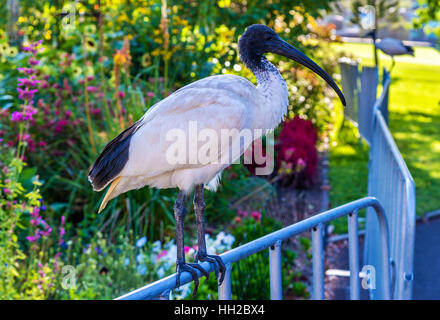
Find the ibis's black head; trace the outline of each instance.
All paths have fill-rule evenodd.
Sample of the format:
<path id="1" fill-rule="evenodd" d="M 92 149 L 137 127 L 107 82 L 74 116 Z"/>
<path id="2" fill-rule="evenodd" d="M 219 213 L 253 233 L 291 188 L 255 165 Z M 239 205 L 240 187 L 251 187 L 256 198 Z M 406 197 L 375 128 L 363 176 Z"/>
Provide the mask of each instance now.
<path id="1" fill-rule="evenodd" d="M 239 50 L 240 58 L 247 67 L 253 71 L 260 68 L 263 68 L 263 54 L 268 53 L 273 53 L 278 54 L 293 60 L 305 66 L 319 75 L 336 91 L 344 106 L 346 105 L 345 99 L 342 93 L 332 78 L 321 68 L 309 58 L 298 50 L 283 40 L 270 28 L 264 25 L 256 24 L 248 27 L 239 40 Z"/>

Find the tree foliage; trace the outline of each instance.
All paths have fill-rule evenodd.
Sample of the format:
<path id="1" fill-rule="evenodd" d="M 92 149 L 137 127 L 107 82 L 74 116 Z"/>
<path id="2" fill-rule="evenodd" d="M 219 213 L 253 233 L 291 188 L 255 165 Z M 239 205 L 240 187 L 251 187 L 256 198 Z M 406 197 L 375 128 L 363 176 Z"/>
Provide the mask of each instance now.
<path id="1" fill-rule="evenodd" d="M 440 0 L 418 0 L 419 7 L 416 11 L 416 17 L 412 20 L 413 27 L 417 29 L 422 28 L 426 26 L 426 32 L 433 32 L 436 36 L 440 38 Z M 434 24 L 430 23 L 434 22 Z"/>
<path id="2" fill-rule="evenodd" d="M 351 7 L 353 14 L 351 21 L 353 24 L 358 25 L 362 27 L 361 20 L 361 12 L 363 7 L 369 5 L 375 8 L 375 29 L 381 29 L 385 27 L 395 29 L 403 25 L 403 21 L 402 17 L 399 13 L 399 9 L 403 6 L 400 0 L 355 0 L 351 2 Z"/>

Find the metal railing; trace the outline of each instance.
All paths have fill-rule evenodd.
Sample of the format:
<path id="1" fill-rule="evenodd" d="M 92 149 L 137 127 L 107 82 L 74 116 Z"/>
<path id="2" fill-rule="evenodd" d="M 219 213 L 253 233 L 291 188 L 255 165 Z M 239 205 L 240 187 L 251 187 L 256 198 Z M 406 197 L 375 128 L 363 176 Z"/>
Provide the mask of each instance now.
<path id="1" fill-rule="evenodd" d="M 368 188 L 368 195 L 376 197 L 384 207 L 390 228 L 390 263 L 392 270 L 392 299 L 411 299 L 412 294 L 413 266 L 413 258 L 415 235 L 415 189 L 412 177 L 392 137 L 383 114 L 388 115 L 388 99 L 390 83 L 390 75 L 385 72 L 382 94 L 374 105 L 369 165 Z M 376 239 L 379 235 L 377 231 L 378 223 L 373 212 L 367 209 L 366 232 L 364 258 L 364 264 L 377 265 L 376 270 L 377 274 L 389 271 L 381 269 L 380 261 L 381 257 L 380 248 Z M 372 299 L 382 299 L 381 290 L 369 291 Z M 378 286 L 383 285 L 378 282 Z"/>
<path id="2" fill-rule="evenodd" d="M 350 277 L 350 299 L 360 299 L 360 281 L 359 272 L 360 268 L 358 234 L 358 211 L 365 208 L 371 208 L 377 217 L 379 234 L 381 256 L 379 262 L 383 267 L 381 274 L 380 272 L 381 294 L 382 299 L 391 299 L 391 293 L 389 263 L 389 235 L 387 219 L 383 207 L 375 197 L 366 197 L 316 215 L 291 225 L 233 249 L 221 255 L 227 269 L 224 281 L 218 290 L 218 298 L 222 300 L 231 300 L 231 265 L 236 262 L 265 249 L 269 249 L 270 279 L 270 298 L 276 300 L 282 299 L 282 290 L 281 249 L 282 241 L 310 230 L 312 235 L 313 272 L 312 293 L 312 299 L 324 299 L 324 262 L 323 227 L 326 223 L 344 216 L 348 216 L 348 226 L 350 235 L 348 249 L 349 253 Z M 133 299 L 137 300 L 154 299 L 168 299 L 171 290 L 175 288 L 177 275 L 174 274 L 117 298 L 121 300 Z M 185 272 L 181 274 L 181 285 L 192 282 L 191 274 Z M 202 267 L 209 272 L 213 272 L 212 266 L 207 262 L 202 262 Z M 199 278 L 202 273 L 198 272 Z"/>
<path id="3" fill-rule="evenodd" d="M 374 114 L 373 110 L 376 100 L 377 93 L 378 75 L 377 68 L 373 67 L 363 67 L 361 71 L 359 71 L 359 66 L 357 61 L 353 61 L 347 58 L 339 59 L 339 63 L 341 74 L 343 91 L 347 101 L 347 105 L 344 109 L 344 116 L 355 124 L 358 128 L 359 133 L 369 145 L 371 144 L 372 130 L 372 126 Z"/>
<path id="4" fill-rule="evenodd" d="M 312 299 L 324 299 L 324 261 L 323 226 L 330 221 L 348 215 L 349 240 L 348 244 L 350 276 L 350 299 L 360 299 L 360 269 L 358 235 L 358 211 L 367 207 L 367 213 L 363 259 L 364 264 L 374 268 L 376 278 L 380 280 L 375 282 L 375 287 L 370 289 L 370 299 L 410 299 L 412 292 L 413 268 L 413 257 L 415 234 L 415 190 L 413 180 L 387 126 L 388 114 L 388 101 L 390 82 L 390 75 L 384 69 L 383 88 L 380 98 L 376 100 L 377 84 L 377 68 L 364 68 L 359 76 L 357 64 L 344 67 L 340 64 L 343 78 L 351 73 L 350 80 L 345 82 L 344 92 L 349 91 L 346 115 L 351 117 L 352 122 L 357 122 L 360 134 L 370 145 L 368 185 L 368 197 L 357 200 L 306 219 L 231 250 L 221 255 L 227 267 L 225 280 L 218 290 L 218 299 L 231 299 L 231 264 L 263 250 L 269 249 L 270 279 L 270 299 L 282 299 L 281 245 L 283 241 L 311 229 L 312 239 L 313 266 Z M 126 294 L 116 299 L 169 299 L 169 294 L 175 287 L 177 274 L 170 276 Z M 192 281 L 191 275 L 184 273 L 180 276 L 182 285 Z M 202 262 L 202 267 L 209 272 L 213 272 L 212 267 L 208 262 Z"/>

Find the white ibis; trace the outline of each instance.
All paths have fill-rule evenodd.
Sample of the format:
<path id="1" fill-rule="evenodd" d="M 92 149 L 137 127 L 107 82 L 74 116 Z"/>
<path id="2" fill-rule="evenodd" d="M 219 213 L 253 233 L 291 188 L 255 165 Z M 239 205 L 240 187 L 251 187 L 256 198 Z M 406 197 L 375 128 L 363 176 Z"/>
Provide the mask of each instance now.
<path id="1" fill-rule="evenodd" d="M 174 215 L 176 220 L 177 252 L 176 268 L 177 274 L 176 288 L 180 286 L 180 274 L 185 271 L 190 273 L 195 283 L 194 295 L 198 287 L 197 269 L 208 278 L 208 272 L 197 263 L 186 263 L 184 251 L 184 230 L 185 200 L 195 188 L 194 205 L 197 224 L 198 246 L 196 261 L 207 261 L 212 264 L 217 278 L 220 269 L 219 285 L 224 280 L 225 266 L 219 256 L 207 254 L 205 239 L 203 187 L 215 190 L 222 170 L 236 161 L 249 145 L 241 146 L 239 152 L 227 161 L 219 161 L 222 155 L 231 149 L 235 141 L 210 139 L 212 150 L 218 148 L 215 159 L 205 163 L 191 161 L 192 153 L 191 148 L 183 163 L 170 161 L 168 152 L 175 143 L 167 138 L 167 134 L 177 129 L 184 133 L 186 138 L 191 140 L 190 124 L 196 122 L 198 130 L 209 129 L 211 133 L 221 135 L 222 130 L 236 131 L 261 129 L 263 131 L 273 129 L 281 122 L 287 110 L 288 102 L 288 91 L 287 86 L 277 68 L 265 58 L 264 53 L 275 53 L 293 60 L 307 67 L 322 77 L 336 92 L 345 106 L 345 100 L 343 94 L 330 76 L 308 57 L 283 40 L 269 27 L 262 25 L 251 25 L 239 39 L 239 54 L 242 61 L 254 74 L 258 83 L 257 87 L 245 78 L 233 75 L 219 75 L 207 77 L 183 87 L 150 108 L 141 119 L 121 133 L 106 146 L 89 171 L 89 179 L 95 191 L 100 191 L 110 184 L 99 210 L 101 213 L 108 201 L 122 193 L 145 186 L 160 188 L 178 188 L 179 192 L 174 207 Z M 186 141 L 179 141 L 184 145 L 182 150 L 187 151 Z"/>
<path id="2" fill-rule="evenodd" d="M 374 46 L 392 58 L 392 65 L 390 71 L 392 70 L 395 64 L 394 56 L 397 55 L 406 55 L 406 54 L 414 56 L 414 51 L 412 47 L 404 45 L 403 42 L 397 39 L 387 37 L 378 42 L 376 38 L 376 34 L 375 30 L 374 30 L 367 33 L 366 36 L 372 37 Z"/>

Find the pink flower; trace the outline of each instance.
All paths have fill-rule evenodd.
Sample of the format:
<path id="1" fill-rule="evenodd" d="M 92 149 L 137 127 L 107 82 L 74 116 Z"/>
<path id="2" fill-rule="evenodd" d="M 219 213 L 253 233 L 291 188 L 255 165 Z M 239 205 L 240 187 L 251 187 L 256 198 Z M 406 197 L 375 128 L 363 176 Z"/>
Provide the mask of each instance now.
<path id="1" fill-rule="evenodd" d="M 120 90 L 118 94 L 120 98 L 125 98 L 125 92 L 121 91 Z"/>
<path id="2" fill-rule="evenodd" d="M 156 258 L 158 260 L 165 256 L 167 253 L 167 252 L 168 251 L 164 250 L 158 254 Z"/>
<path id="3" fill-rule="evenodd" d="M 38 217 L 40 212 L 40 208 L 38 207 L 34 207 L 32 211 L 30 213 L 31 216 L 35 218 Z"/>
<path id="4" fill-rule="evenodd" d="M 11 121 L 14 122 L 18 122 L 23 120 L 23 116 L 21 112 L 17 111 L 14 111 L 11 116 Z"/>
<path id="5" fill-rule="evenodd" d="M 261 219 L 261 213 L 257 211 L 253 211 L 252 213 L 251 211 L 251 217 L 257 221 L 260 221 Z"/>
<path id="6" fill-rule="evenodd" d="M 69 123 L 69 121 L 67 120 L 59 120 L 56 125 L 54 131 L 57 133 L 59 133 L 63 131 L 64 127 L 68 125 Z"/>
<path id="7" fill-rule="evenodd" d="M 305 167 L 306 166 L 306 162 L 301 158 L 300 157 L 297 161 L 297 165 L 301 167 Z"/>
<path id="8" fill-rule="evenodd" d="M 97 108 L 94 108 L 90 110 L 90 113 L 93 115 L 99 115 L 101 113 L 101 109 Z"/>
<path id="9" fill-rule="evenodd" d="M 154 97 L 155 95 L 155 93 L 153 92 L 147 92 L 147 97 Z"/>
<path id="10" fill-rule="evenodd" d="M 39 64 L 40 62 L 40 61 L 35 59 L 31 57 L 28 62 L 30 62 L 28 63 L 32 66 L 35 66 Z"/>
<path id="11" fill-rule="evenodd" d="M 36 73 L 36 70 L 32 68 L 17 68 L 17 70 L 27 75 L 31 75 Z"/>
<path id="12" fill-rule="evenodd" d="M 7 194 L 11 194 L 11 191 L 7 188 L 3 188 L 2 191 L 3 189 L 3 193 Z"/>
<path id="13" fill-rule="evenodd" d="M 70 118 L 72 114 L 72 111 L 68 110 L 66 110 L 65 113 L 66 118 Z"/>
<path id="14" fill-rule="evenodd" d="M 90 92 L 94 92 L 98 91 L 98 88 L 95 86 L 87 86 L 87 91 Z"/>
<path id="15" fill-rule="evenodd" d="M 40 234 L 43 236 L 48 237 L 50 234 L 52 230 L 52 228 L 48 227 L 47 230 L 43 231 L 40 231 Z"/>
<path id="16" fill-rule="evenodd" d="M 34 236 L 26 236 L 26 238 L 29 242 L 33 242 L 37 241 L 40 237 L 40 235 L 38 234 Z"/>
<path id="17" fill-rule="evenodd" d="M 38 92 L 38 90 L 36 89 L 31 89 L 33 90 L 26 89 L 24 90 L 20 88 L 17 88 L 17 90 L 19 94 L 19 98 L 23 100 L 32 100 L 34 96 L 34 94 Z"/>
<path id="18" fill-rule="evenodd" d="M 40 82 L 40 88 L 44 89 L 49 88 L 49 82 L 45 80 L 44 80 Z"/>
<path id="19" fill-rule="evenodd" d="M 27 120 L 33 120 L 33 114 L 34 116 L 37 112 L 37 109 L 36 109 L 29 105 L 24 105 L 23 118 L 23 120 L 29 121 Z"/>
<path id="20" fill-rule="evenodd" d="M 37 241 L 40 237 L 40 234 L 38 230 L 36 230 L 34 236 L 27 236 L 26 238 L 29 242 L 33 242 Z"/>
<path id="21" fill-rule="evenodd" d="M 30 77 L 32 78 L 18 78 L 18 86 L 21 87 L 34 87 L 41 82 L 39 80 L 35 80 L 35 76 Z"/>
<path id="22" fill-rule="evenodd" d="M 39 216 L 34 219 L 31 219 L 30 222 L 32 225 L 37 226 L 40 224 L 42 218 Z"/>

